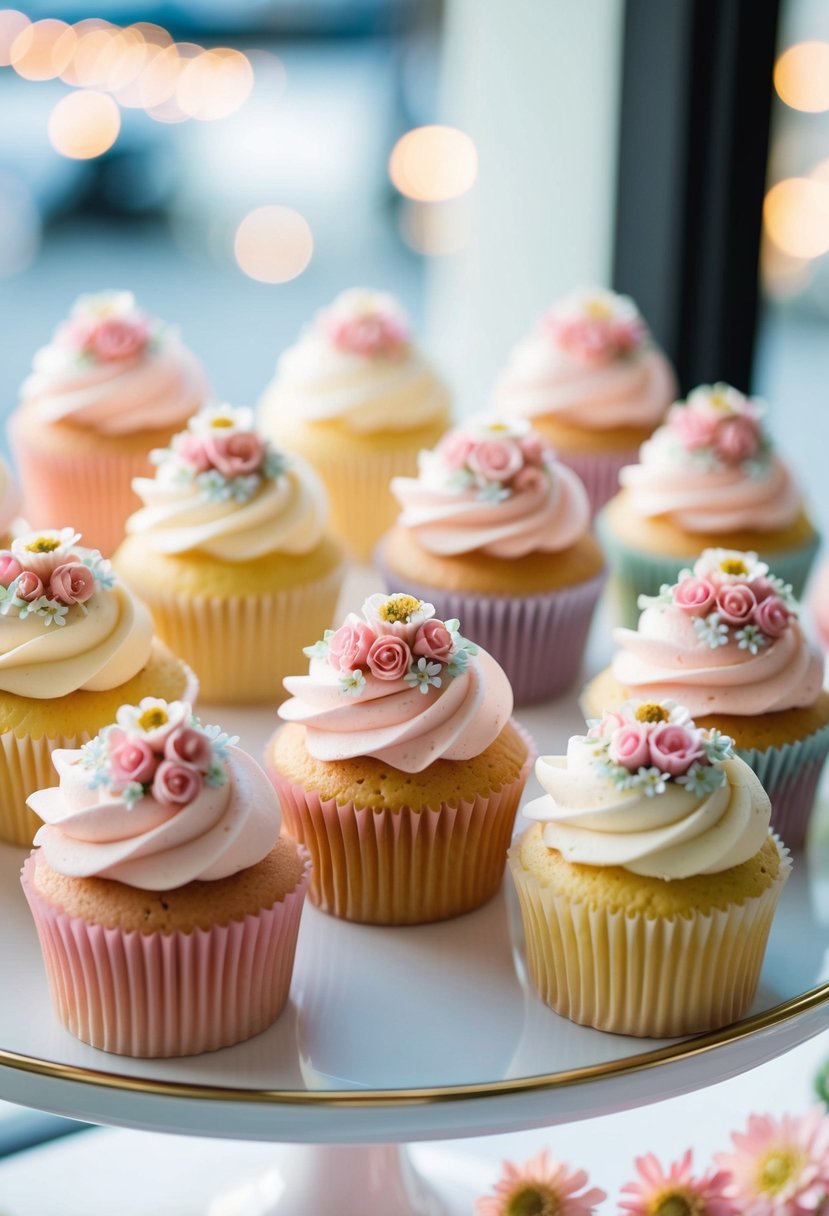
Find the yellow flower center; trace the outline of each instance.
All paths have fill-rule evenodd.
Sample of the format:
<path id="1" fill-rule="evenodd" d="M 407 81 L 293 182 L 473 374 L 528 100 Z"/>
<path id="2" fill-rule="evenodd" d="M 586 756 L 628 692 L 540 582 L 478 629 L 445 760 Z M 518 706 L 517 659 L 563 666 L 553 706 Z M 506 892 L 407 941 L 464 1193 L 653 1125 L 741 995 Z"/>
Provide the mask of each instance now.
<path id="1" fill-rule="evenodd" d="M 726 410 L 730 409 L 730 403 L 727 397 L 723 394 L 714 392 L 710 394 L 709 399 L 710 404 L 716 409 L 722 410 Z"/>
<path id="2" fill-rule="evenodd" d="M 387 601 L 379 610 L 379 615 L 381 619 L 389 623 L 408 623 L 413 614 L 420 610 L 422 602 L 418 599 L 410 595 L 401 595 Z"/>
<path id="3" fill-rule="evenodd" d="M 558 1196 L 548 1187 L 541 1184 L 529 1184 L 522 1187 L 510 1196 L 504 1210 L 504 1216 L 559 1216 L 560 1210 L 560 1202 Z"/>
<path id="4" fill-rule="evenodd" d="M 26 545 L 26 551 L 36 553 L 49 553 L 53 552 L 60 547 L 60 541 L 54 538 L 42 537 L 38 537 L 37 539 Z"/>
<path id="5" fill-rule="evenodd" d="M 776 1195 L 785 1187 L 798 1172 L 802 1164 L 801 1155 L 789 1149 L 772 1151 L 760 1160 L 758 1172 L 758 1183 L 761 1190 L 769 1194 Z"/>
<path id="6" fill-rule="evenodd" d="M 729 575 L 740 576 L 746 576 L 748 573 L 748 568 L 746 564 L 742 559 L 734 558 L 726 558 L 720 564 L 720 569 L 725 573 Z"/>
<path id="7" fill-rule="evenodd" d="M 232 418 L 225 416 L 219 416 L 213 418 L 210 423 L 211 427 L 216 428 L 231 428 L 234 424 Z"/>
<path id="8" fill-rule="evenodd" d="M 635 712 L 635 717 L 639 722 L 646 723 L 661 723 L 669 720 L 669 713 L 663 706 L 657 703 L 644 703 L 637 708 Z"/>
<path id="9" fill-rule="evenodd" d="M 492 423 L 488 425 L 487 429 L 489 433 L 497 434 L 509 431 L 509 425 L 502 423 Z"/>
<path id="10" fill-rule="evenodd" d="M 585 310 L 587 318 L 594 320 L 603 320 L 608 319 L 611 315 L 611 308 L 607 303 L 600 299 L 592 299 L 587 302 Z"/>
<path id="11" fill-rule="evenodd" d="M 153 707 L 142 712 L 138 720 L 139 727 L 144 731 L 151 731 L 167 724 L 170 719 L 167 713 L 162 707 Z"/>
<path id="12" fill-rule="evenodd" d="M 657 1197 L 655 1204 L 649 1210 L 649 1216 L 704 1216 L 705 1208 L 699 1205 L 695 1197 L 689 1195 L 685 1190 L 681 1192 L 669 1192 Z"/>

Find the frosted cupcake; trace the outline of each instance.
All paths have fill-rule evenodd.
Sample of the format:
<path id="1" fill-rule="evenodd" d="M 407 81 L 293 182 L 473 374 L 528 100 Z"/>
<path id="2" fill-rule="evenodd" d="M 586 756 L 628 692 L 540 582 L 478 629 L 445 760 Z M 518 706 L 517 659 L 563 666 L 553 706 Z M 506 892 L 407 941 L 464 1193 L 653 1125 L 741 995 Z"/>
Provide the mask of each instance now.
<path id="1" fill-rule="evenodd" d="M 389 590 L 404 584 L 420 598 L 432 602 L 441 618 L 462 618 L 475 638 L 507 671 L 517 704 L 545 699 L 565 690 L 578 676 L 594 609 L 603 581 L 603 556 L 590 531 L 590 510 L 586 492 L 576 473 L 556 461 L 550 447 L 520 419 L 506 422 L 481 419 L 449 432 L 434 450 L 420 453 L 418 478 L 394 478 L 391 488 L 402 509 L 396 526 L 381 540 L 376 559 Z"/>
<path id="2" fill-rule="evenodd" d="M 333 527 L 355 557 L 368 559 L 380 535 L 390 527 L 397 512 L 388 488 L 392 476 L 415 473 L 418 450 L 433 445 L 448 426 L 450 395 L 413 342 L 406 319 L 395 299 L 387 294 L 356 288 L 342 294 L 317 317 L 280 359 L 276 377 L 263 396 L 260 417 L 263 431 L 278 444 L 305 457 L 321 474 L 330 495 Z"/>
<path id="3" fill-rule="evenodd" d="M 498 411 L 526 419 L 553 445 L 561 460 L 578 473 L 587 489 L 594 513 L 617 492 L 619 469 L 635 460 L 640 445 L 662 421 L 678 390 L 673 370 L 663 353 L 655 346 L 634 303 L 628 298 L 600 288 L 577 291 L 556 304 L 540 318 L 532 332 L 515 345 L 493 394 Z"/>
<path id="4" fill-rule="evenodd" d="M 114 565 L 124 579 L 140 592 L 152 612 L 157 635 L 198 670 L 204 700 L 227 702 L 279 701 L 283 677 L 298 666 L 309 630 L 321 631 L 331 623 L 344 571 L 340 545 L 325 534 L 327 503 L 323 485 L 301 459 L 277 451 L 254 430 L 252 411 L 225 406 L 207 407 L 189 421 L 188 429 L 175 436 L 170 447 L 155 452 L 156 478 L 137 478 L 133 486 L 144 507 L 127 520 L 128 536 L 115 555 Z"/>
<path id="5" fill-rule="evenodd" d="M 812 588 L 811 603 L 812 617 L 819 637 L 824 649 L 829 653 L 829 562 L 824 561 L 819 569 Z"/>
<path id="6" fill-rule="evenodd" d="M 11 544 L 13 523 L 18 515 L 21 504 L 21 494 L 6 462 L 0 456 L 0 548 L 8 549 Z"/>
<path id="7" fill-rule="evenodd" d="M 307 853 L 280 835 L 280 805 L 260 767 L 216 727 L 202 727 L 186 703 L 149 698 L 118 708 L 116 721 L 80 750 L 57 750 L 54 756 L 60 787 L 32 793 L 28 804 L 44 822 L 23 872 L 23 887 L 37 926 L 56 1014 L 71 1033 L 95 1047 L 119 1054 L 154 1057 L 190 1055 L 227 1046 L 255 1035 L 271 1024 L 286 1004 L 308 871 Z"/>
<path id="8" fill-rule="evenodd" d="M 718 728 L 734 738 L 738 754 L 754 769 L 772 800 L 772 825 L 790 848 L 799 847 L 804 841 L 818 781 L 829 750 L 829 693 L 822 690 L 823 660 L 804 636 L 791 588 L 773 575 L 754 553 L 711 549 L 704 552 L 692 569 L 684 572 L 677 583 L 665 586 L 657 598 L 641 597 L 642 614 L 636 630 L 616 629 L 613 637 L 619 649 L 610 667 L 587 686 L 582 701 L 588 714 L 615 708 L 630 696 L 647 698 L 674 697 L 686 706 L 703 728 Z"/>
<path id="9" fill-rule="evenodd" d="M 308 847 L 313 861 L 311 897 L 323 910 L 344 919 L 377 924 L 412 924 L 454 917 L 484 904 L 500 887 L 513 821 L 530 766 L 529 738 L 510 719 L 513 701 L 509 682 L 497 662 L 459 634 L 459 622 L 437 620 L 432 606 L 409 594 L 372 595 L 359 615 L 350 613 L 343 625 L 310 648 L 310 674 L 285 679 L 291 697 L 278 711 L 286 723 L 267 747 L 266 763 L 281 800 L 287 833 Z"/>
<path id="10" fill-rule="evenodd" d="M 194 700 L 198 686 L 191 671 L 153 638 L 151 619 L 145 607 L 120 584 L 99 552 L 79 545 L 80 536 L 72 528 L 26 533 L 15 538 L 10 549 L 0 553 L 0 841 L 29 846 L 38 822 L 25 805 L 30 793 L 55 782 L 51 753 L 56 748 L 76 748 L 114 718 L 115 709 L 127 698 L 138 699 L 149 694 Z"/>
<path id="11" fill-rule="evenodd" d="M 642 447 L 638 462 L 620 472 L 621 492 L 610 501 L 596 523 L 615 571 L 625 624 L 636 624 L 638 594 L 656 595 L 663 583 L 675 583 L 681 569 L 703 549 L 713 547 L 754 550 L 801 596 L 820 540 L 804 510 L 802 496 L 787 466 L 776 453 L 764 424 L 765 406 L 725 384 L 698 387 L 686 400 L 673 406 L 666 421 Z"/>
<path id="12" fill-rule="evenodd" d="M 544 1001 L 571 1021 L 624 1035 L 665 1037 L 697 1033 L 728 1024 L 746 1013 L 754 997 L 774 910 L 791 867 L 788 854 L 769 831 L 770 801 L 752 770 L 735 756 L 731 740 L 716 730 L 704 730 L 673 700 L 628 705 L 596 722 L 587 735 L 570 738 L 566 756 L 540 757 L 535 768 L 546 795 L 523 808 L 533 825 L 511 847 L 509 863 L 521 906 L 530 978 Z"/>
<path id="13" fill-rule="evenodd" d="M 182 343 L 176 330 L 142 312 L 129 291 L 80 296 L 67 321 L 59 325 L 51 342 L 35 354 L 32 373 L 22 385 L 19 409 L 9 418 L 9 435 L 24 492 L 26 516 L 34 526 L 58 526 L 70 517 L 90 543 L 109 556 L 123 536 L 124 520 L 138 505 L 131 489 L 131 478 L 150 473 L 149 452 L 168 442 L 172 434 L 204 402 L 207 392 L 204 374 L 194 355 Z"/>

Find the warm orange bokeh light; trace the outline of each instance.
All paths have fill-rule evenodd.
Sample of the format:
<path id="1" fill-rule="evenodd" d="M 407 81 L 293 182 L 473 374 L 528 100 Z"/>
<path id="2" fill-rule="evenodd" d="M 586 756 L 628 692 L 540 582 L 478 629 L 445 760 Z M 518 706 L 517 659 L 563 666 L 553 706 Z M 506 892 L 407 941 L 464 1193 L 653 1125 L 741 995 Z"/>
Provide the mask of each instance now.
<path id="1" fill-rule="evenodd" d="M 829 250 L 829 185 L 809 178 L 789 178 L 778 183 L 769 190 L 764 201 L 763 214 L 766 233 L 780 251 L 794 258 L 814 259 Z"/>
<path id="2" fill-rule="evenodd" d="M 74 29 L 61 20 L 48 18 L 25 26 L 13 41 L 9 54 L 10 64 L 21 77 L 35 82 L 56 78 L 65 70 L 72 57 L 77 39 Z"/>
<path id="3" fill-rule="evenodd" d="M 467 134 L 455 128 L 433 125 L 415 129 L 402 136 L 393 149 L 389 163 L 389 172 L 392 182 L 400 192 L 410 198 L 425 202 L 438 202 L 458 197 L 470 189 L 477 177 L 478 157 L 474 142 Z"/>
<path id="4" fill-rule="evenodd" d="M 116 102 L 107 94 L 91 90 L 80 90 L 66 95 L 57 102 L 50 115 L 48 126 L 49 139 L 56 151 L 71 159 L 91 159 L 107 151 L 114 143 L 120 131 L 120 111 Z"/>
<path id="5" fill-rule="evenodd" d="M 253 73 L 250 63 L 243 53 L 228 48 L 216 48 L 202 53 L 187 64 L 178 83 L 176 97 L 179 106 L 188 116 L 205 121 L 220 119 L 232 114 L 242 106 L 250 94 L 253 84 Z"/>
<path id="6" fill-rule="evenodd" d="M 829 43 L 818 41 L 806 41 L 788 48 L 777 60 L 774 70 L 774 85 L 779 96 L 789 106 L 799 111 L 818 112 L 829 109 Z"/>
<path id="7" fill-rule="evenodd" d="M 18 36 L 30 23 L 30 19 L 24 14 L 18 10 L 12 9 L 2 9 L 0 13 L 0 66 L 9 66 L 11 62 L 10 54 L 13 43 Z"/>
<path id="8" fill-rule="evenodd" d="M 313 237 L 307 221 L 295 210 L 282 206 L 262 206 L 250 212 L 240 223 L 235 235 L 234 250 L 237 263 L 241 270 L 250 277 L 262 282 L 273 284 L 287 282 L 299 276 L 307 268 L 313 253 Z"/>

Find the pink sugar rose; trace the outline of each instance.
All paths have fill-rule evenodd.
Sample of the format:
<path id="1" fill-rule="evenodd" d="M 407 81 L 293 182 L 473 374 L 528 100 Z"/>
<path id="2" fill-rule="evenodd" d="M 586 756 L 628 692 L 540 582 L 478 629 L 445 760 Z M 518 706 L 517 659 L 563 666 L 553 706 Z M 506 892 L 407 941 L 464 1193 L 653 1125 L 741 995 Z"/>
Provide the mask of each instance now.
<path id="1" fill-rule="evenodd" d="M 117 361 L 130 358 L 139 353 L 146 347 L 148 339 L 148 329 L 145 322 L 112 317 L 103 320 L 94 326 L 85 343 L 85 349 L 101 362 Z"/>
<path id="2" fill-rule="evenodd" d="M 640 345 L 646 335 L 646 328 L 641 318 L 636 317 L 623 320 L 613 320 L 610 324 L 611 341 L 617 352 L 622 354 L 627 353 Z"/>
<path id="3" fill-rule="evenodd" d="M 205 472 L 212 466 L 201 437 L 189 430 L 176 436 L 172 443 L 173 450 L 184 461 L 194 467 L 197 473 Z"/>
<path id="4" fill-rule="evenodd" d="M 25 570 L 19 575 L 15 593 L 19 599 L 27 602 L 31 602 L 37 599 L 45 593 L 44 583 L 37 574 L 32 571 Z"/>
<path id="5" fill-rule="evenodd" d="M 484 440 L 475 444 L 468 458 L 468 464 L 474 473 L 486 480 L 504 482 L 510 480 L 522 467 L 523 459 L 520 447 L 512 440 Z"/>
<path id="6" fill-rule="evenodd" d="M 529 465 L 540 466 L 553 459 L 553 452 L 540 435 L 533 432 L 519 439 L 518 443 L 525 461 Z"/>
<path id="7" fill-rule="evenodd" d="M 257 471 L 262 463 L 265 449 L 263 440 L 254 432 L 235 432 L 227 435 L 211 431 L 203 439 L 206 455 L 219 472 L 227 477 L 232 477 L 249 474 Z"/>
<path id="8" fill-rule="evenodd" d="M 51 573 L 49 585 L 49 595 L 67 605 L 86 602 L 94 593 L 96 588 L 95 578 L 90 568 L 77 562 L 68 562 L 57 567 Z"/>
<path id="9" fill-rule="evenodd" d="M 203 786 L 203 778 L 200 772 L 189 764 L 165 758 L 158 766 L 153 779 L 152 790 L 153 796 L 164 805 L 182 806 L 189 804 L 198 796 Z"/>
<path id="10" fill-rule="evenodd" d="M 762 576 L 752 580 L 750 585 L 758 604 L 769 597 L 778 595 L 778 589 L 770 579 Z"/>
<path id="11" fill-rule="evenodd" d="M 691 405 L 676 405 L 671 408 L 668 417 L 669 424 L 678 434 L 684 446 L 692 450 L 707 447 L 713 443 L 718 424 L 718 416 L 714 411 Z"/>
<path id="12" fill-rule="evenodd" d="M 370 313 L 346 319 L 335 319 L 331 325 L 329 335 L 332 342 L 338 348 L 367 357 L 395 357 L 402 353 L 408 343 L 408 330 L 403 320 L 392 315 Z"/>
<path id="13" fill-rule="evenodd" d="M 644 723 L 634 722 L 627 722 L 612 734 L 607 754 L 613 762 L 622 766 L 635 773 L 639 767 L 650 763 L 649 735 L 648 727 Z"/>
<path id="14" fill-rule="evenodd" d="M 445 465 L 453 471 L 460 469 L 465 465 L 474 445 L 473 440 L 466 434 L 458 430 L 450 431 L 439 443 L 437 449 Z"/>
<path id="15" fill-rule="evenodd" d="M 610 711 L 604 715 L 602 719 L 589 729 L 587 737 L 593 739 L 606 737 L 611 734 L 617 729 L 626 725 L 626 720 L 618 713 L 614 711 Z"/>
<path id="16" fill-rule="evenodd" d="M 401 679 L 408 670 L 411 662 L 411 652 L 406 642 L 396 635 L 382 635 L 374 640 L 368 652 L 367 663 L 372 674 L 378 679 L 391 681 Z"/>
<path id="17" fill-rule="evenodd" d="M 649 734 L 650 762 L 664 772 L 676 777 L 685 774 L 694 762 L 703 756 L 703 750 L 696 735 L 681 725 L 668 722 L 656 725 Z"/>
<path id="18" fill-rule="evenodd" d="M 22 573 L 23 567 L 14 554 L 9 551 L 0 551 L 0 584 L 7 589 L 10 583 Z"/>
<path id="19" fill-rule="evenodd" d="M 714 586 L 709 580 L 702 578 L 689 577 L 680 581 L 674 589 L 673 602 L 678 607 L 687 611 L 704 615 L 712 609 L 715 601 L 716 593 Z"/>
<path id="20" fill-rule="evenodd" d="M 430 619 L 420 626 L 415 636 L 412 648 L 413 654 L 441 663 L 447 663 L 450 659 L 453 647 L 453 642 L 451 634 L 440 620 Z"/>
<path id="21" fill-rule="evenodd" d="M 723 419 L 718 425 L 714 442 L 715 451 L 722 460 L 730 464 L 739 464 L 756 456 L 759 450 L 759 426 L 753 419 L 743 415 Z"/>
<path id="22" fill-rule="evenodd" d="M 753 623 L 757 625 L 761 632 L 771 638 L 778 638 L 788 629 L 792 614 L 780 598 L 771 594 L 756 605 L 753 615 Z"/>
<path id="23" fill-rule="evenodd" d="M 756 598 L 750 586 L 743 583 L 733 583 L 721 586 L 718 590 L 716 596 L 716 608 L 722 620 L 728 624 L 736 626 L 743 625 L 751 621 L 757 604 Z"/>
<path id="24" fill-rule="evenodd" d="M 547 490 L 550 486 L 550 480 L 541 467 L 525 466 L 514 476 L 513 487 L 516 492 L 521 493 L 537 492 Z"/>
<path id="25" fill-rule="evenodd" d="M 188 727 L 180 727 L 167 737 L 164 747 L 164 754 L 168 760 L 185 762 L 202 771 L 206 771 L 212 762 L 212 748 L 210 739 L 203 731 Z"/>
<path id="26" fill-rule="evenodd" d="M 356 620 L 347 622 L 334 632 L 328 642 L 328 661 L 335 670 L 352 671 L 365 665 L 371 647 L 376 637 L 374 632 L 366 623 Z"/>
<path id="27" fill-rule="evenodd" d="M 156 772 L 159 762 L 151 747 L 146 740 L 134 734 L 120 731 L 111 731 L 108 742 L 108 753 L 111 769 L 116 782 L 126 784 L 132 782 L 144 784 L 151 782 Z"/>

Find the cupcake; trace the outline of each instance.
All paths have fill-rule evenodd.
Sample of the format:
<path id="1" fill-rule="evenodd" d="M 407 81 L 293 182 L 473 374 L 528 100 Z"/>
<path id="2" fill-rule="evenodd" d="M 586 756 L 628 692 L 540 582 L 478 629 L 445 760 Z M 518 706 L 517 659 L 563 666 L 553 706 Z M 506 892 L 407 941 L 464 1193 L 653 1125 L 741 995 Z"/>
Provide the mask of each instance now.
<path id="1" fill-rule="evenodd" d="M 817 633 L 824 649 L 829 653 L 829 561 L 824 561 L 819 569 L 812 588 L 811 601 L 812 616 Z"/>
<path id="2" fill-rule="evenodd" d="M 7 549 L 11 546 L 13 522 L 17 516 L 21 505 L 21 498 L 19 489 L 6 462 L 0 456 L 0 548 Z"/>
<path id="3" fill-rule="evenodd" d="M 25 512 L 33 527 L 56 527 L 71 517 L 90 544 L 109 556 L 123 536 L 124 520 L 138 505 L 130 486 L 133 477 L 150 474 L 149 452 L 165 444 L 186 419 L 204 402 L 207 392 L 204 374 L 194 355 L 181 342 L 176 330 L 155 320 L 138 308 L 131 292 L 108 292 L 80 297 L 67 320 L 58 327 L 51 342 L 35 354 L 33 370 L 22 386 L 20 408 L 9 418 L 9 435 L 25 497 Z"/>
<path id="4" fill-rule="evenodd" d="M 609 502 L 596 523 L 615 572 L 624 624 L 636 625 L 638 594 L 656 595 L 662 584 L 675 582 L 681 570 L 704 549 L 712 547 L 757 551 L 786 583 L 791 583 L 796 595 L 801 595 L 819 544 L 819 536 L 806 515 L 800 493 L 787 467 L 776 453 L 763 421 L 765 406 L 723 383 L 694 389 L 685 403 L 674 404 L 666 421 L 642 447 L 638 462 L 620 472 L 621 491 Z"/>
<path id="5" fill-rule="evenodd" d="M 603 581 L 603 556 L 590 531 L 590 510 L 586 492 L 577 474 L 554 459 L 553 452 L 525 421 L 517 419 L 509 422 L 476 420 L 448 433 L 433 450 L 420 453 L 418 478 L 394 478 L 391 488 L 402 509 L 396 525 L 380 542 L 375 560 L 389 590 L 404 584 L 421 599 L 431 602 L 441 618 L 462 618 L 477 642 L 504 667 L 518 704 L 542 700 L 564 691 L 578 676 L 594 609 Z"/>
<path id="6" fill-rule="evenodd" d="M 449 393 L 412 342 L 406 318 L 392 296 L 356 288 L 340 295 L 281 357 L 275 379 L 264 394 L 261 405 L 261 427 L 276 443 L 307 458 L 326 483 L 331 502 L 333 527 L 355 558 L 368 559 L 380 535 L 392 525 L 396 512 L 388 487 L 391 477 L 415 473 L 418 450 L 434 445 L 449 424 Z"/>
<path id="7" fill-rule="evenodd" d="M 71 528 L 26 533 L 15 538 L 10 549 L 0 553 L 0 841 L 29 846 L 39 821 L 26 809 L 27 796 L 57 780 L 50 758 L 54 748 L 77 748 L 111 720 L 119 703 L 151 694 L 193 700 L 198 686 L 192 672 L 153 637 L 150 614 L 113 575 L 110 565 L 98 551 L 78 545 L 81 536 Z"/>
<path id="8" fill-rule="evenodd" d="M 265 762 L 281 799 L 287 833 L 309 849 L 313 862 L 311 898 L 322 910 L 350 921 L 389 925 L 415 924 L 458 916 L 485 903 L 500 887 L 514 818 L 530 766 L 529 737 L 510 720 L 513 701 L 508 679 L 493 658 L 460 635 L 458 621 L 437 620 L 432 606 L 409 594 L 373 595 L 337 629 L 309 648 L 310 673 L 284 681 L 291 697 L 278 711 L 285 723 L 268 745 Z"/>
<path id="9" fill-rule="evenodd" d="M 532 826 L 512 844 L 508 863 L 518 895 L 527 946 L 527 969 L 538 994 L 552 1009 L 575 1022 L 609 1032 L 662 1038 L 698 1033 L 725 1025 L 745 1015 L 754 997 L 774 910 L 792 865 L 786 851 L 769 831 L 770 802 L 754 772 L 736 756 L 730 738 L 696 724 L 686 709 L 669 700 L 628 704 L 594 724 L 587 735 L 570 738 L 566 756 L 541 757 L 535 769 L 546 794 L 523 809 Z"/>
<path id="10" fill-rule="evenodd" d="M 153 616 L 157 635 L 198 671 L 204 700 L 221 702 L 279 701 L 282 678 L 297 667 L 309 630 L 321 632 L 332 622 L 343 573 L 342 548 L 325 534 L 327 506 L 324 488 L 301 459 L 278 452 L 253 429 L 252 411 L 218 405 L 201 410 L 167 448 L 154 452 L 156 478 L 137 478 L 132 485 L 144 506 L 127 520 L 127 537 L 115 555 L 114 565 L 125 581 L 139 589 Z"/>
<path id="11" fill-rule="evenodd" d="M 498 411 L 526 419 L 553 444 L 561 460 L 578 473 L 587 489 L 594 513 L 617 491 L 619 469 L 635 460 L 639 447 L 661 422 L 677 392 L 675 376 L 666 356 L 655 346 L 634 303 L 629 298 L 598 288 L 578 292 L 562 300 L 540 318 L 532 332 L 515 345 L 494 391 L 494 403 Z"/>
<path id="12" fill-rule="evenodd" d="M 630 696 L 645 698 L 675 697 L 691 711 L 702 728 L 722 730 L 734 739 L 738 755 L 755 771 L 772 802 L 772 826 L 791 849 L 803 845 L 819 779 L 829 748 L 829 692 L 822 691 L 823 659 L 805 638 L 791 588 L 769 572 L 755 553 L 711 549 L 655 598 L 641 597 L 642 612 L 637 630 L 615 629 L 613 638 L 619 648 L 610 667 L 587 686 L 582 699 L 585 711 L 593 715 L 615 708 Z"/>
<path id="13" fill-rule="evenodd" d="M 22 873 L 23 888 L 38 930 L 55 1012 L 69 1032 L 98 1049 L 144 1058 L 190 1055 L 234 1044 L 261 1032 L 277 1018 L 287 1000 L 308 870 L 306 851 L 280 835 L 280 807 L 262 769 L 217 727 L 202 727 L 187 703 L 150 698 L 118 708 L 115 722 L 82 747 L 53 753 L 60 786 L 32 793 L 28 803 L 43 822 Z"/>

